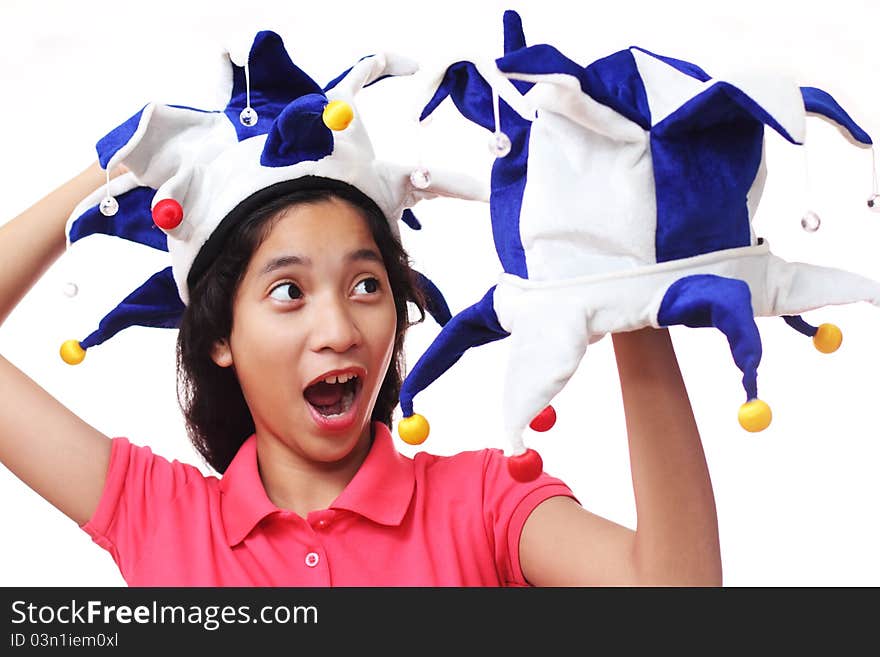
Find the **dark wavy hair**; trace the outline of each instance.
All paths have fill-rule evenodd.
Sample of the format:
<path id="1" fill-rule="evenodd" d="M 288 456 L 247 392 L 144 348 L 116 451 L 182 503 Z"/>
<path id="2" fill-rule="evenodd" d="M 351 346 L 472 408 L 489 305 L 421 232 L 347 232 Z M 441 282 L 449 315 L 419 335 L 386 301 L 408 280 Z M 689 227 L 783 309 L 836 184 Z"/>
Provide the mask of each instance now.
<path id="1" fill-rule="evenodd" d="M 190 275 L 190 299 L 180 323 L 177 347 L 178 401 L 183 412 L 189 439 L 207 463 L 220 474 L 224 472 L 242 444 L 256 429 L 233 367 L 219 367 L 211 357 L 215 341 L 230 338 L 233 320 L 233 300 L 253 254 L 288 208 L 299 204 L 320 202 L 334 198 L 348 202 L 362 213 L 384 261 L 396 308 L 396 330 L 392 358 L 370 418 L 391 426 L 392 413 L 397 404 L 404 374 L 403 339 L 408 327 L 424 320 L 426 303 L 405 250 L 393 235 L 383 213 L 374 202 L 354 187 L 322 178 L 301 179 L 298 185 L 288 185 L 289 191 L 249 200 L 226 218 L 200 253 L 193 267 L 193 274 L 201 266 L 195 281 Z M 419 319 L 409 322 L 408 301 L 418 309 Z"/>

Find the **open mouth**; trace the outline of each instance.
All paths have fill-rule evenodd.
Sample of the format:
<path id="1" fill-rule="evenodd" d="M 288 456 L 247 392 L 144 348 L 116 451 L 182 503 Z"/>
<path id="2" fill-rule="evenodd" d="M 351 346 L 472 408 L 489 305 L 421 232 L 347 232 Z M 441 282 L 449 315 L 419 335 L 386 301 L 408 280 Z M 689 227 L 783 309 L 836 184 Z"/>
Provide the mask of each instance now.
<path id="1" fill-rule="evenodd" d="M 349 373 L 330 376 L 307 387 L 303 394 L 306 400 L 321 417 L 329 419 L 339 419 L 346 415 L 352 408 L 362 385 L 361 378 L 354 374 Z"/>

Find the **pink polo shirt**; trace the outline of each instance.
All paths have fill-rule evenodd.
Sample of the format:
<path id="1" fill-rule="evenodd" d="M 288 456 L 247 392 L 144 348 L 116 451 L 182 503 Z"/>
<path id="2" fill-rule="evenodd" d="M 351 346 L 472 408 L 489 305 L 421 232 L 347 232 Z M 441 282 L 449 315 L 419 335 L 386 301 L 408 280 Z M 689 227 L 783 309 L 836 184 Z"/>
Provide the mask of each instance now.
<path id="1" fill-rule="evenodd" d="M 520 567 L 518 549 L 521 531 L 528 515 L 540 502 L 557 495 L 574 497 L 567 485 L 545 473 L 534 482 L 520 483 L 510 477 L 503 452 L 497 449 L 464 452 L 448 457 L 419 453 L 412 459 L 397 452 L 387 426 L 373 422 L 374 442 L 360 470 L 329 508 L 310 512 L 305 519 L 270 502 L 258 473 L 255 435 L 245 441 L 222 478 L 203 475 L 196 467 L 154 455 L 149 448 L 133 445 L 125 438 L 114 438 L 105 487 L 95 515 L 81 528 L 111 554 L 130 586 L 469 586 L 527 585 Z"/>

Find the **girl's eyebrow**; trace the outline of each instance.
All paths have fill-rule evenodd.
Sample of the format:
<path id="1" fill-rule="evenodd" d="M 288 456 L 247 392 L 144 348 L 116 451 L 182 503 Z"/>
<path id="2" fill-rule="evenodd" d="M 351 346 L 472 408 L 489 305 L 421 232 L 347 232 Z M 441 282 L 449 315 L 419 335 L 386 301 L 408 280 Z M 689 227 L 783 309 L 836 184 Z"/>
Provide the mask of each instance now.
<path id="1" fill-rule="evenodd" d="M 259 277 L 265 276 L 279 269 L 292 265 L 299 265 L 310 266 L 312 263 L 309 257 L 293 255 L 282 255 L 272 259 L 264 266 L 260 272 Z"/>
<path id="2" fill-rule="evenodd" d="M 344 259 L 349 263 L 362 260 L 372 261 L 384 265 L 384 261 L 380 254 L 371 248 L 363 248 L 349 253 Z"/>
<path id="3" fill-rule="evenodd" d="M 312 266 L 312 261 L 309 257 L 290 254 L 274 257 L 264 266 L 259 275 L 261 277 L 265 276 L 279 269 L 293 265 Z M 371 248 L 363 248 L 348 253 L 344 258 L 346 262 L 353 262 L 361 260 L 373 261 L 384 265 L 384 261 L 379 253 Z"/>

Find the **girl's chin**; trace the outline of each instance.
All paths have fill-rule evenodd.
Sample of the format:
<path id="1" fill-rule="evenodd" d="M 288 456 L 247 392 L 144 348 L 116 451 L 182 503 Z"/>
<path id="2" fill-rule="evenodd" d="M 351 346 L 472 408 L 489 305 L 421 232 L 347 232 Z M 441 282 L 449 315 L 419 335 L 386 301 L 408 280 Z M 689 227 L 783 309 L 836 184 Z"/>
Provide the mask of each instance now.
<path id="1" fill-rule="evenodd" d="M 330 432 L 315 430 L 309 432 L 310 436 L 301 436 L 306 441 L 300 444 L 300 448 L 311 461 L 327 464 L 340 463 L 353 457 L 355 453 L 359 453 L 361 441 L 365 428 L 362 423 L 356 423 L 351 426 L 349 430 L 343 431 Z M 369 427 L 365 429 L 369 436 Z"/>

